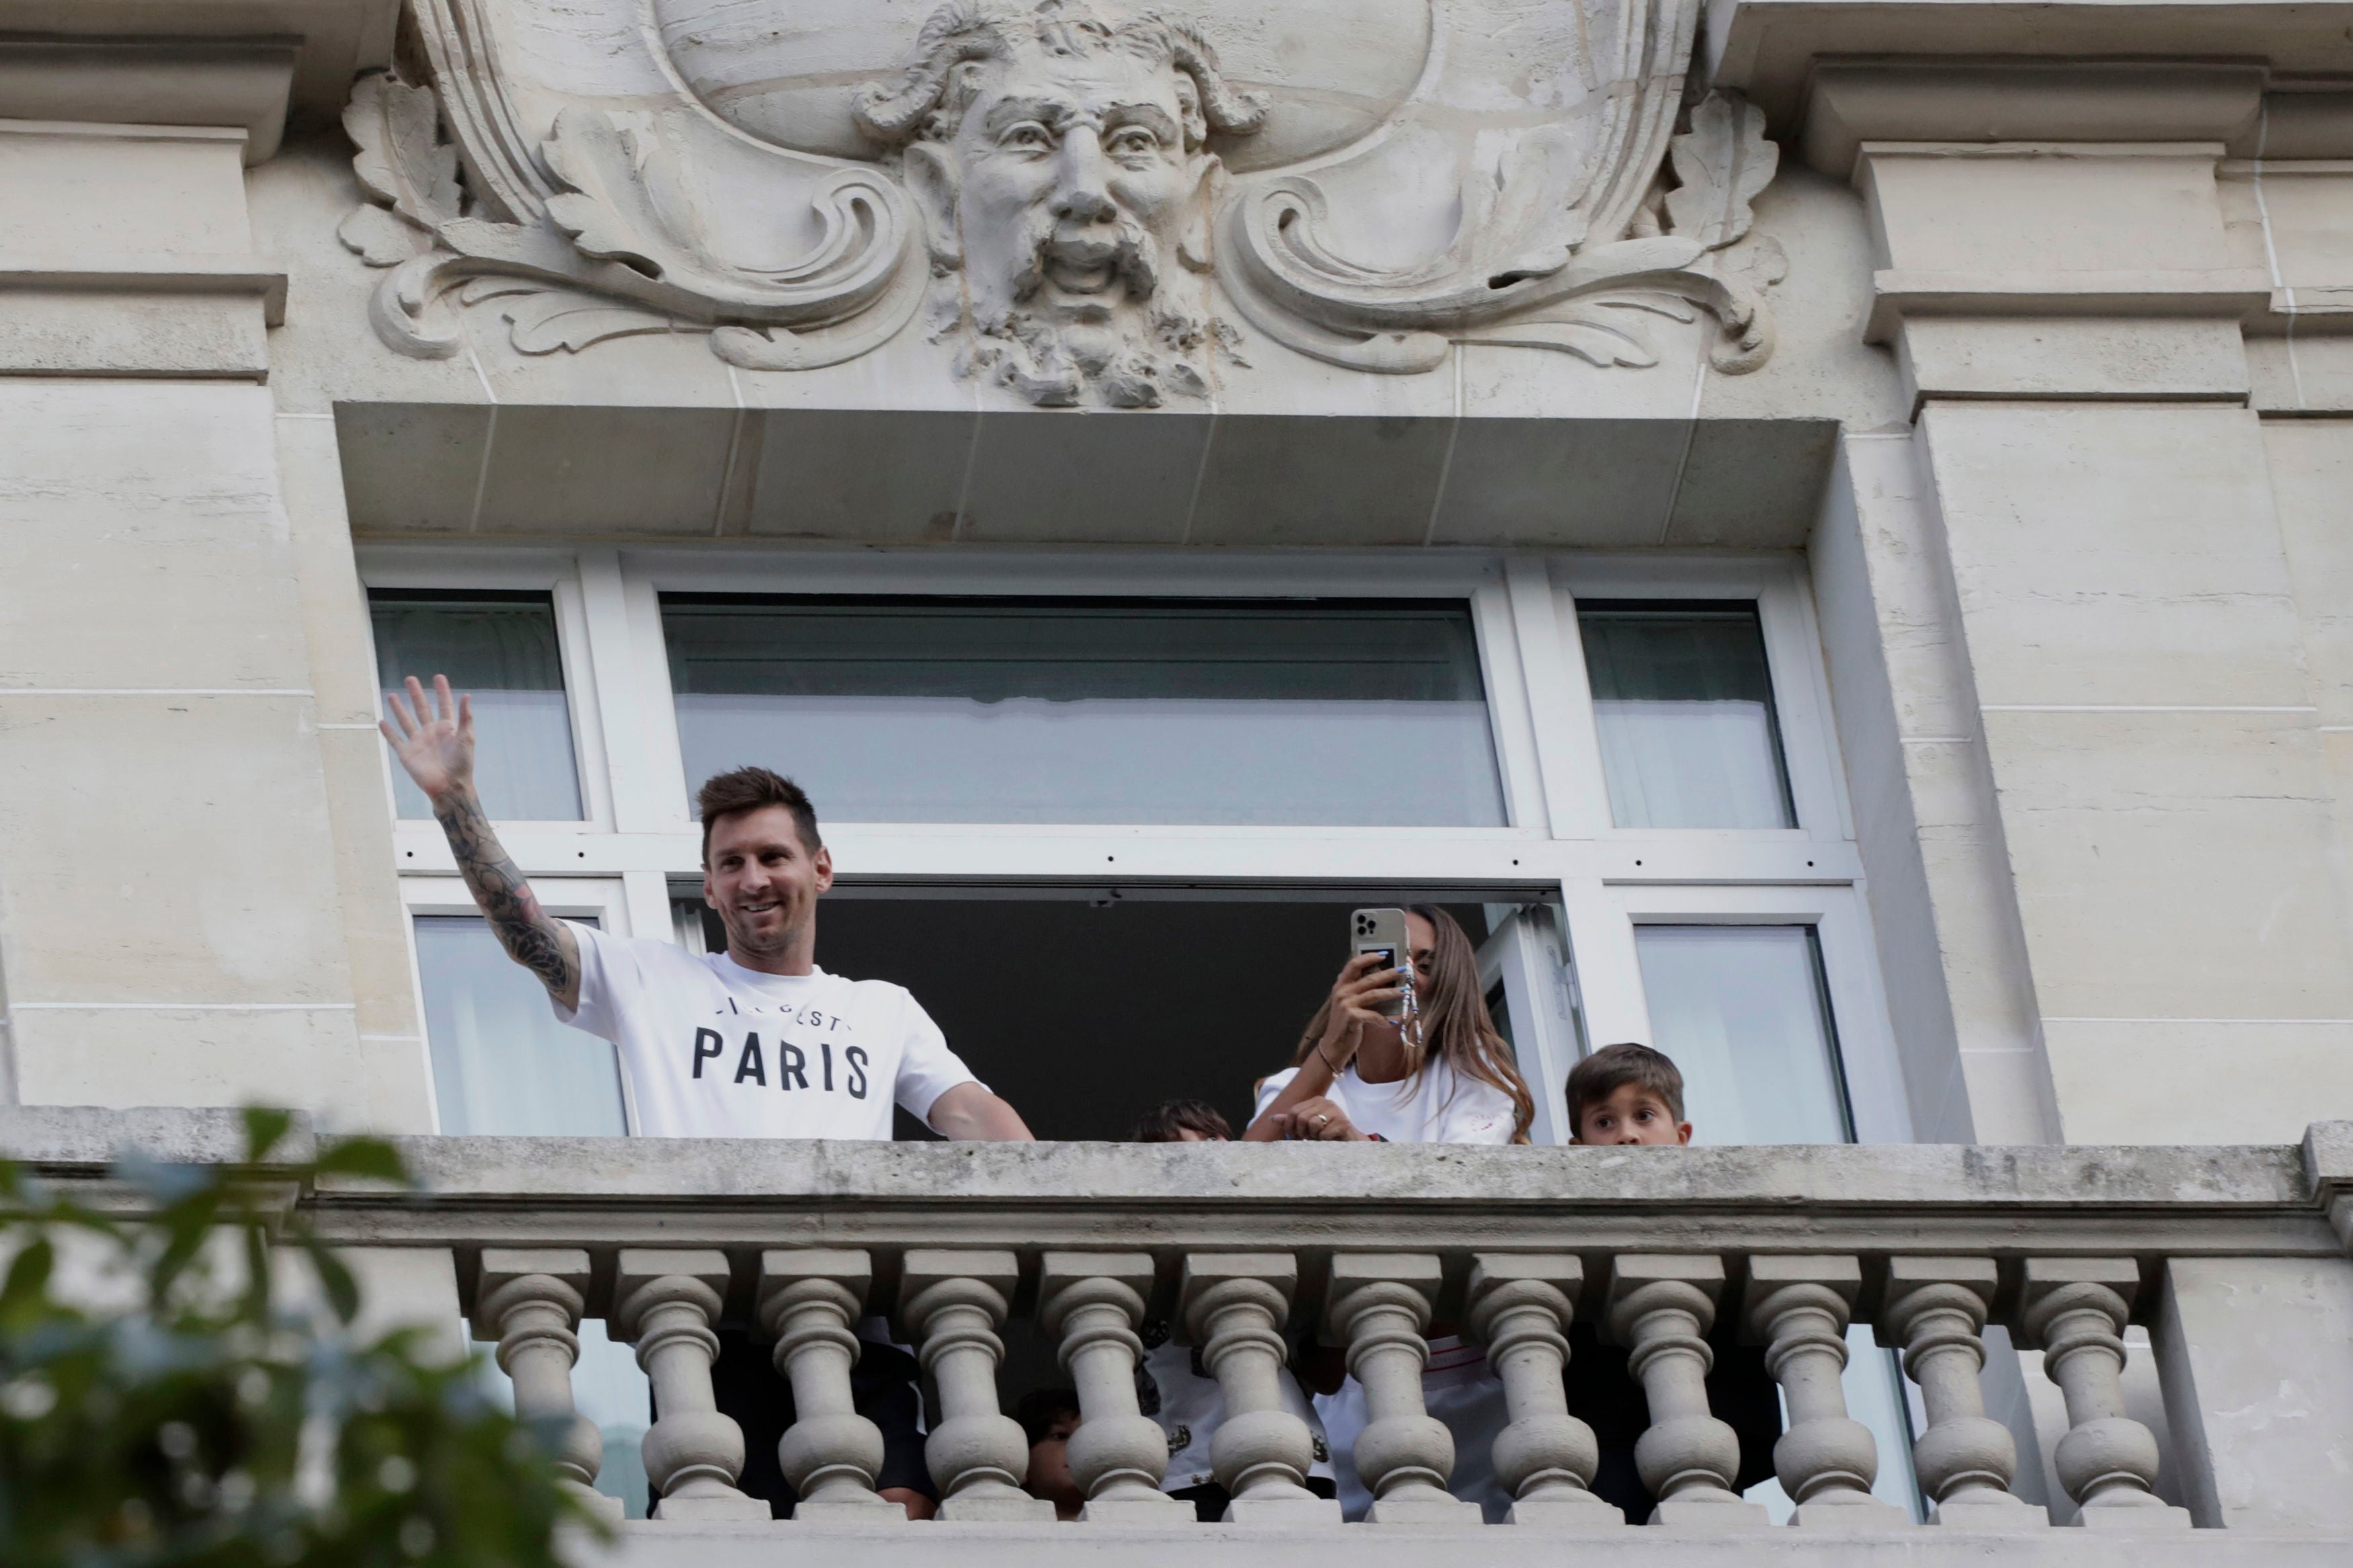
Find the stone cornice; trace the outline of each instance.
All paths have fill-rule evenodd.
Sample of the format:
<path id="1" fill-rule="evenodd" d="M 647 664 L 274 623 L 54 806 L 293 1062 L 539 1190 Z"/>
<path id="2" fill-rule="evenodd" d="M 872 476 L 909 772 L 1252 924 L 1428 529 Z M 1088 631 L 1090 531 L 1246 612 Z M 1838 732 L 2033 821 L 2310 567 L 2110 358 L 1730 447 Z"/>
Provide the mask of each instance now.
<path id="1" fill-rule="evenodd" d="M 1715 0 L 1703 24 L 1704 59 L 1714 84 L 1740 90 L 1766 110 L 1774 134 L 1786 135 L 1799 127 L 1817 67 L 1830 61 L 1968 68 L 2031 63 L 2042 67 L 2111 63 L 2137 73 L 2158 62 L 2256 65 L 2279 87 L 2325 87 L 2329 77 L 2353 77 L 2353 5 L 2342 0 L 2225 0 L 2221 3 L 1982 0 Z M 2027 129 L 2011 133 L 2029 138 L 2066 136 Z"/>
<path id="2" fill-rule="evenodd" d="M 26 118 L 79 118 L 148 123 L 244 125 L 251 134 L 250 157 L 258 163 L 274 150 L 289 108 L 316 120 L 339 112 L 358 73 L 389 65 L 402 0 L 0 0 L 0 113 Z"/>

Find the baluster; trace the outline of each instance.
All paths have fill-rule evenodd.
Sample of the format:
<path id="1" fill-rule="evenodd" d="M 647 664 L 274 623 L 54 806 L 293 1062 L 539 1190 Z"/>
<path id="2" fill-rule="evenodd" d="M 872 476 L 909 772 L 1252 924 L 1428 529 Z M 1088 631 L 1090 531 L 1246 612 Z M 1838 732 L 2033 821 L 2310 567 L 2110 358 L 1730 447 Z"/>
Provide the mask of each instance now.
<path id="1" fill-rule="evenodd" d="M 1582 1264 L 1575 1255 L 1479 1255 L 1474 1258 L 1467 1291 L 1469 1328 L 1487 1347 L 1488 1361 L 1504 1384 L 1509 1421 L 1493 1445 L 1493 1462 L 1497 1477 L 1515 1496 L 1506 1523 L 1588 1529 L 1624 1525 L 1622 1510 L 1595 1497 L 1589 1489 L 1599 1460 L 1598 1440 L 1588 1424 L 1567 1413 L 1563 1376 L 1569 1352 L 1566 1336 L 1583 1282 Z"/>
<path id="2" fill-rule="evenodd" d="M 2134 1259 L 2028 1259 L 2025 1267 L 2021 1324 L 2029 1344 L 2042 1349 L 2044 1371 L 2063 1392 L 2071 1427 L 2054 1449 L 2055 1468 L 2062 1484 L 2079 1506 L 2078 1522 L 2087 1528 L 2188 1530 L 2192 1522 L 2186 1510 L 2167 1505 L 2153 1493 L 2160 1465 L 2158 1445 L 2149 1427 L 2126 1415 L 2121 1377 L 2126 1352 L 2121 1335 L 2139 1287 L 2139 1270 Z"/>
<path id="3" fill-rule="evenodd" d="M 1039 1320 L 1060 1342 L 1060 1358 L 1079 1395 L 1082 1421 L 1067 1447 L 1072 1477 L 1087 1497 L 1080 1521 L 1168 1523 L 1193 1517 L 1190 1508 L 1159 1490 L 1170 1456 L 1161 1426 L 1141 1414 L 1134 1379 L 1143 1349 L 1137 1331 L 1155 1277 L 1150 1255 L 1048 1252 L 1041 1262 Z"/>
<path id="4" fill-rule="evenodd" d="M 586 1250 L 493 1248 L 484 1249 L 477 1289 L 476 1337 L 497 1341 L 497 1363 L 512 1382 L 516 1416 L 529 1423 L 565 1422 L 554 1461 L 563 1486 L 596 1514 L 616 1523 L 624 1516 L 622 1501 L 596 1491 L 593 1485 L 601 1467 L 603 1441 L 596 1424 L 576 1412 L 571 1376 L 580 1351 L 576 1335 L 589 1282 L 590 1260 Z"/>
<path id="5" fill-rule="evenodd" d="M 873 1487 L 885 1456 L 880 1428 L 854 1410 L 849 1372 L 861 1352 L 854 1327 L 862 1314 L 871 1279 L 871 1258 L 863 1250 L 792 1249 L 763 1253 L 756 1312 L 765 1330 L 776 1336 L 773 1363 L 793 1387 L 795 1419 L 778 1443 L 779 1468 L 798 1498 L 793 1517 L 805 1521 L 899 1522 L 906 1518 L 902 1507 L 880 1497 Z"/>
<path id="6" fill-rule="evenodd" d="M 714 1329 L 731 1272 L 726 1257 L 716 1250 L 623 1249 L 619 1255 L 613 1322 L 625 1341 L 636 1342 L 638 1360 L 652 1384 L 659 1414 L 640 1448 L 648 1476 L 660 1496 L 652 1511 L 655 1519 L 723 1521 L 767 1521 L 772 1516 L 768 1503 L 744 1495 L 733 1485 L 742 1469 L 745 1444 L 739 1426 L 716 1409 L 710 1372 L 720 1349 Z"/>
<path id="7" fill-rule="evenodd" d="M 1786 1493 L 1797 1505 L 1791 1522 L 1802 1527 L 1850 1530 L 1888 1529 L 1910 1523 L 1908 1510 L 1872 1496 L 1878 1466 L 1874 1438 L 1870 1429 L 1849 1416 L 1841 1377 L 1849 1357 L 1845 1331 L 1862 1279 L 1859 1259 L 1841 1256 L 1753 1257 L 1749 1270 L 1749 1328 L 1767 1343 L 1766 1361 L 1784 1396 L 1790 1424 L 1773 1449 L 1777 1475 Z"/>
<path id="8" fill-rule="evenodd" d="M 1348 1370 L 1363 1387 L 1369 1417 L 1351 1453 L 1359 1479 L 1375 1500 L 1366 1517 L 1373 1523 L 1477 1524 L 1482 1518 L 1479 1504 L 1454 1499 L 1445 1489 L 1455 1458 L 1452 1436 L 1443 1424 L 1426 1414 L 1421 1378 L 1429 1354 L 1426 1332 L 1442 1277 L 1439 1259 L 1430 1254 L 1383 1254 L 1335 1257 L 1326 1298 L 1326 1328 L 1345 1345 Z"/>
<path id="9" fill-rule="evenodd" d="M 2017 1464 L 2016 1444 L 2008 1427 L 1986 1416 L 1981 1381 L 1985 1352 L 1982 1332 L 1999 1278 L 1990 1258 L 1892 1257 L 1884 1304 L 1877 1319 L 1879 1342 L 1902 1347 L 1905 1369 L 1920 1388 L 1927 1425 L 1914 1443 L 1915 1471 L 1938 1523 L 1955 1527 L 2009 1531 L 2048 1527 L 2048 1511 L 2026 1503 L 2009 1491 Z"/>
<path id="10" fill-rule="evenodd" d="M 1763 1506 L 1746 1502 L 1732 1489 L 1740 1466 L 1737 1435 L 1711 1413 L 1704 1382 L 1714 1356 L 1706 1339 L 1725 1279 L 1722 1260 L 1713 1256 L 1629 1254 L 1612 1259 L 1608 1321 L 1613 1338 L 1630 1347 L 1630 1371 L 1643 1386 L 1651 1421 L 1636 1446 L 1637 1470 L 1658 1501 L 1652 1523 L 1708 1530 L 1741 1530 L 1767 1524 L 1769 1519 Z"/>
<path id="11" fill-rule="evenodd" d="M 1231 1497 L 1224 1521 L 1260 1524 L 1337 1524 L 1342 1521 L 1338 1502 L 1317 1497 L 1303 1485 L 1314 1458 L 1314 1437 L 1306 1423 L 1282 1405 L 1281 1373 L 1288 1351 L 1281 1331 L 1296 1285 L 1296 1262 L 1286 1253 L 1215 1253 L 1187 1256 L 1180 1281 L 1179 1315 L 1190 1341 L 1203 1347 L 1203 1359 L 1219 1384 L 1224 1415 L 1210 1442 L 1213 1474 Z"/>
<path id="12" fill-rule="evenodd" d="M 1028 1469 L 1028 1447 L 1021 1426 L 1000 1410 L 996 1376 L 1005 1348 L 998 1334 L 1018 1281 L 1018 1262 L 1012 1252 L 914 1249 L 904 1255 L 901 1280 L 902 1318 L 921 1345 L 921 1363 L 936 1385 L 943 1418 L 926 1437 L 926 1462 L 943 1498 L 937 1517 L 944 1521 L 1054 1521 L 1054 1506 L 1020 1489 Z"/>

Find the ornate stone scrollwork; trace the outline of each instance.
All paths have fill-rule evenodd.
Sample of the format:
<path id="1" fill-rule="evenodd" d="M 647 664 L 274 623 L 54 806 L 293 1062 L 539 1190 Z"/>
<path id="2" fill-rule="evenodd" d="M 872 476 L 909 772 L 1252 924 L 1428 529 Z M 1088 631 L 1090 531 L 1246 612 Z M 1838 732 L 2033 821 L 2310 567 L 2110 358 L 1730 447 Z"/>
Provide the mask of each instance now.
<path id="1" fill-rule="evenodd" d="M 559 110 L 531 169 L 499 169 L 495 144 L 450 145 L 439 138 L 444 100 L 432 89 L 378 75 L 360 81 L 343 117 L 361 184 L 381 205 L 355 210 L 338 232 L 368 264 L 391 268 L 370 301 L 373 324 L 387 344 L 416 358 L 448 357 L 459 343 L 446 301 L 469 305 L 501 298 L 512 344 L 524 354 L 582 349 L 609 338 L 644 331 L 707 331 L 720 358 L 753 369 L 807 369 L 859 356 L 887 340 L 914 314 L 923 290 L 905 194 L 881 170 L 775 154 L 763 174 L 770 190 L 797 189 L 817 231 L 803 249 L 765 265 L 723 256 L 703 218 L 708 195 L 673 117 L 638 116 L 638 123 L 589 103 Z M 461 213 L 458 166 L 463 151 L 470 186 L 501 192 L 511 220 L 491 216 L 490 198 Z"/>
<path id="2" fill-rule="evenodd" d="M 1726 95 L 1710 96 L 1694 110 L 1689 132 L 1668 138 L 1697 5 L 1662 0 L 1650 55 L 1604 115 L 1599 154 L 1584 151 L 1573 126 L 1539 125 L 1509 141 L 1490 167 L 1472 165 L 1459 185 L 1461 216 L 1451 243 L 1440 254 L 1411 266 L 1386 268 L 1353 261 L 1339 240 L 1324 176 L 1282 175 L 1241 195 L 1221 233 L 1230 263 L 1225 281 L 1247 318 L 1271 337 L 1320 359 L 1362 370 L 1405 374 L 1435 369 L 1459 342 L 1556 349 L 1601 366 L 1649 367 L 1659 362 L 1641 322 L 1644 315 L 1689 322 L 1704 310 L 1722 330 L 1710 359 L 1718 371 L 1737 374 L 1761 366 L 1774 343 L 1770 317 L 1749 282 L 1706 267 L 1706 258 L 1742 240 L 1753 224 L 1749 203 L 1773 177 L 1778 150 L 1764 138 L 1762 111 Z M 1680 184 L 1662 192 L 1659 165 L 1663 142 Z"/>
<path id="3" fill-rule="evenodd" d="M 1288 349 L 1362 372 L 1424 373 L 1465 342 L 1551 349 L 1606 368 L 1656 365 L 1661 323 L 1713 321 L 1713 364 L 1734 374 L 1763 363 L 1774 338 L 1760 292 L 1787 265 L 1769 238 L 1742 246 L 1777 159 L 1757 110 L 1721 95 L 1700 101 L 1676 133 L 1699 0 L 1584 0 L 1533 10 L 1501 0 L 1302 0 L 1275 13 L 1240 0 L 1191 0 L 1183 11 L 1081 0 L 947 0 L 920 24 L 894 0 L 814 0 L 775 17 L 720 0 L 411 0 L 433 84 L 378 76 L 360 82 L 344 119 L 369 205 L 349 215 L 340 237 L 369 266 L 385 268 L 371 313 L 385 342 L 418 358 L 455 353 L 458 309 L 494 301 L 515 351 L 548 354 L 635 332 L 700 331 L 729 363 L 754 370 L 809 370 L 864 354 L 901 333 L 923 306 L 954 367 L 1041 406 L 1138 408 L 1203 397 L 1250 364 L 1229 313 Z"/>

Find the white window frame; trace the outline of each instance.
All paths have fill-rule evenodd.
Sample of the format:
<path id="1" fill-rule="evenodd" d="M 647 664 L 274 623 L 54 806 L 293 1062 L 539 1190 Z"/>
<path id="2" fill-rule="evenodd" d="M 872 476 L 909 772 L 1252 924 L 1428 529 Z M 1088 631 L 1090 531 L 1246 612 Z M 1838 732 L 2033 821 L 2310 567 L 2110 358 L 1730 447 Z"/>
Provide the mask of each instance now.
<path id="1" fill-rule="evenodd" d="M 1588 888 L 1568 911 L 1589 1038 L 1597 1047 L 1618 1040 L 1655 1040 L 1637 952 L 1636 930 L 1642 925 L 1810 926 L 1817 934 L 1839 1065 L 1857 1142 L 1891 1143 L 1914 1141 L 1908 1104 L 1887 1013 L 1871 925 L 1861 892 L 1854 887 L 1816 884 L 1782 887 L 1634 884 L 1621 882 Z"/>
<path id="2" fill-rule="evenodd" d="M 523 587 L 554 592 L 587 822 L 499 824 L 501 838 L 544 900 L 549 879 L 620 889 L 606 927 L 678 939 L 670 900 L 700 881 L 700 830 L 691 818 L 659 609 L 662 593 L 1451 599 L 1472 606 L 1508 826 L 1366 827 L 828 822 L 827 837 L 844 879 L 941 888 L 1166 883 L 1274 889 L 1492 889 L 1490 902 L 1558 895 L 1590 1046 L 1650 1036 L 1631 928 L 1643 920 L 1808 923 L 1818 929 L 1857 1135 L 1869 1142 L 1906 1141 L 1910 1128 L 1867 919 L 1862 867 L 1830 714 L 1828 686 L 1803 557 L 1791 553 L 1612 556 L 1479 552 L 1216 552 L 749 546 L 735 542 L 702 548 L 370 546 L 359 559 L 369 587 Z M 1798 826 L 1768 829 L 1622 829 L 1611 821 L 1576 609 L 1578 598 L 1751 600 L 1758 609 Z M 1562 1010 L 1513 994 L 1543 1142 L 1567 1136 L 1550 1104 L 1578 1049 Z M 437 823 L 396 822 L 394 839 L 404 884 L 460 886 Z"/>
<path id="3" fill-rule="evenodd" d="M 462 879 L 453 874 L 404 875 L 399 878 L 407 942 L 414 1016 L 418 1021 L 419 1041 L 433 1118 L 432 1131 L 440 1132 L 439 1107 L 429 1040 L 426 1037 L 426 1009 L 414 923 L 417 917 L 483 917 Z M 533 877 L 533 890 L 544 911 L 558 918 L 593 919 L 603 932 L 626 936 L 644 928 L 633 921 L 625 887 L 618 878 Z M 615 1054 L 621 1084 L 625 1129 L 634 1137 L 639 1121 L 627 1064 Z M 668 934 L 664 927 L 655 927 L 655 934 Z"/>
<path id="4" fill-rule="evenodd" d="M 535 822 L 527 826 L 561 833 L 591 833 L 612 828 L 616 822 L 596 673 L 592 660 L 588 610 L 573 552 L 488 550 L 358 552 L 364 589 L 491 591 L 551 594 L 583 819 Z M 381 661 L 374 640 L 372 610 L 366 623 L 372 675 L 381 689 Z M 438 826 L 428 820 L 396 818 L 396 831 L 421 829 L 438 837 Z M 395 763 L 387 748 L 382 754 L 388 791 Z M 416 858 L 404 851 L 396 857 L 405 869 Z M 385 718 L 383 690 L 377 689 L 378 717 Z"/>

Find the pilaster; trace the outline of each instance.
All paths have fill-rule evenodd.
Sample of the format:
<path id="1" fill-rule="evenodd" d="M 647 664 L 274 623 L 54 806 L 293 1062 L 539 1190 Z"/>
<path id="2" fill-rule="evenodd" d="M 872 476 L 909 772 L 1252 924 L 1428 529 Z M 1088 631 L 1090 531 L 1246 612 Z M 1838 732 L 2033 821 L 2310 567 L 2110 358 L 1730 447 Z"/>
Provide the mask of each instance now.
<path id="1" fill-rule="evenodd" d="M 2305 1118 L 2314 1047 L 2337 1058 L 2353 1040 L 2353 982 L 2326 761 L 2244 343 L 2278 307 L 2271 274 L 2251 262 L 2217 174 L 2264 118 L 2265 73 L 2246 65 L 1953 67 L 1920 61 L 1821 68 L 1805 108 L 1808 154 L 1852 178 L 1865 201 L 1877 252 L 1868 335 L 1894 350 L 1906 382 L 1966 673 L 1953 742 L 1982 749 L 2031 986 L 2031 1027 L 2047 1058 L 2064 1137 L 2133 1135 L 2208 1141 L 2287 1136 Z M 2246 1079 L 2279 1087 L 2223 1107 L 2191 1103 L 2177 1088 L 2225 1055 Z"/>
<path id="2" fill-rule="evenodd" d="M 314 677 L 269 377 L 269 330 L 284 317 L 286 275 L 253 247 L 245 171 L 277 147 L 290 104 L 315 110 L 341 99 L 355 68 L 389 52 L 389 0 L 172 9 L 166 36 L 155 7 L 102 0 L 70 6 L 0 0 L 0 973 L 5 973 L 7 1094 L 25 1104 L 292 1103 L 343 1125 L 407 1131 L 429 1125 L 419 1071 L 371 1072 L 362 1031 L 398 1033 L 406 1011 L 405 963 L 397 1006 L 358 1016 Z"/>

